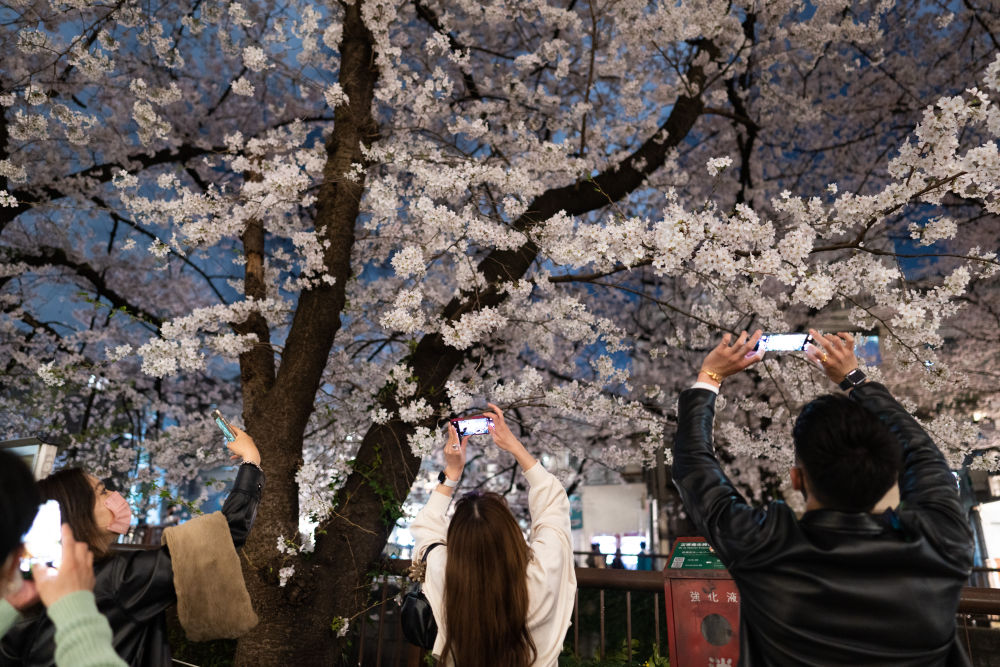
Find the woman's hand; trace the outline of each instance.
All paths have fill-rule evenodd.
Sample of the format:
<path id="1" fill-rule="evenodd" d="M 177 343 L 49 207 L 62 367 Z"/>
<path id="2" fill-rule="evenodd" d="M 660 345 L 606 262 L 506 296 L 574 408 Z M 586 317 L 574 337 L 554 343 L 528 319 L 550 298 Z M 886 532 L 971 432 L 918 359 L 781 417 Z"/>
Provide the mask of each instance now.
<path id="1" fill-rule="evenodd" d="M 823 370 L 827 377 L 837 385 L 844 380 L 848 372 L 858 367 L 858 362 L 854 352 L 854 338 L 850 333 L 842 332 L 835 334 L 819 334 L 816 330 L 810 329 L 810 333 L 816 344 L 810 345 L 806 352 L 807 357 Z"/>
<path id="2" fill-rule="evenodd" d="M 506 423 L 501 409 L 496 404 L 488 403 L 492 411 L 483 413 L 492 419 L 493 423 L 489 430 L 495 444 L 500 448 L 513 454 L 515 458 L 524 470 L 530 469 L 536 462 L 523 445 L 513 434 Z"/>
<path id="3" fill-rule="evenodd" d="M 702 364 L 697 380 L 719 386 L 723 379 L 741 371 L 763 358 L 764 351 L 752 352 L 762 334 L 762 330 L 758 330 L 750 337 L 744 330 L 733 345 L 729 345 L 732 337 L 729 333 L 724 334 L 721 341 L 706 357 Z"/>
<path id="4" fill-rule="evenodd" d="M 468 441 L 470 436 L 465 436 L 460 442 L 457 431 L 452 423 L 448 422 L 448 438 L 443 450 L 445 462 L 445 475 L 452 480 L 458 480 L 463 473 L 466 459 L 466 450 Z"/>
<path id="5" fill-rule="evenodd" d="M 19 590 L 15 593 L 9 595 L 5 598 L 9 604 L 17 610 L 23 612 L 35 605 L 40 600 L 37 590 L 33 581 L 25 580 Z M 21 576 L 19 571 L 17 576 Z"/>
<path id="6" fill-rule="evenodd" d="M 33 582 L 29 580 L 24 580 L 21 586 L 16 592 L 6 595 L 4 599 L 13 607 L 19 611 L 24 611 L 35 605 L 39 600 L 37 591 Z M 21 573 L 17 564 L 24 553 L 23 545 L 14 550 L 13 558 L 15 571 L 15 576 L 20 577 Z M 1 588 L 4 582 L 0 582 Z"/>
<path id="7" fill-rule="evenodd" d="M 226 444 L 232 453 L 231 460 L 242 459 L 245 461 L 259 466 L 261 459 L 260 454 L 252 438 L 245 432 L 230 423 L 229 426 L 236 435 L 236 439 Z"/>
<path id="8" fill-rule="evenodd" d="M 86 542 L 76 542 L 68 524 L 63 523 L 62 528 L 62 560 L 58 570 L 42 565 L 35 565 L 32 572 L 38 593 L 44 605 L 48 607 L 67 595 L 82 590 L 92 591 L 95 584 L 95 576 L 93 568 L 93 555 Z"/>
<path id="9" fill-rule="evenodd" d="M 503 450 L 513 453 L 515 450 L 524 448 L 522 444 L 513 434 L 507 425 L 503 416 L 503 412 L 499 407 L 489 402 L 488 405 L 493 410 L 484 414 L 492 419 L 493 423 L 489 430 L 495 444 Z"/>

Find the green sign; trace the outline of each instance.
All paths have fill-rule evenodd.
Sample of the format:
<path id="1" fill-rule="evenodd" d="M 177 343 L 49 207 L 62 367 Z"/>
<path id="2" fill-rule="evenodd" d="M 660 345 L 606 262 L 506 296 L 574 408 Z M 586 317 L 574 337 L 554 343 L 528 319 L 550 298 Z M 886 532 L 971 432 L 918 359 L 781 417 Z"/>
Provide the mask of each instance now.
<path id="1" fill-rule="evenodd" d="M 704 541 L 681 541 L 676 543 L 671 555 L 669 567 L 673 569 L 726 569 L 708 543 Z"/>

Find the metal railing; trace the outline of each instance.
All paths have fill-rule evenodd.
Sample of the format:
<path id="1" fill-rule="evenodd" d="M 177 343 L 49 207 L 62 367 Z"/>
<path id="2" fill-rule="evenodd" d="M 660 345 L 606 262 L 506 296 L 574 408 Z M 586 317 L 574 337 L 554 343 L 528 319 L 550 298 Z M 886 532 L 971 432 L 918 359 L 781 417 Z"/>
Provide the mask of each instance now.
<path id="1" fill-rule="evenodd" d="M 609 591 L 624 591 L 625 596 L 624 635 L 625 658 L 631 663 L 633 656 L 633 637 L 635 628 L 633 622 L 633 593 L 652 597 L 652 646 L 662 655 L 666 654 L 666 616 L 661 607 L 664 591 L 664 579 L 661 571 L 638 571 L 618 569 L 576 568 L 578 588 L 573 617 L 573 650 L 575 655 L 581 656 L 580 592 L 594 590 L 598 592 L 598 638 L 595 655 L 602 659 L 608 654 L 607 637 L 608 633 L 607 604 Z"/>
<path id="2" fill-rule="evenodd" d="M 664 591 L 663 572 L 577 567 L 576 571 L 578 590 L 573 613 L 573 624 L 565 640 L 572 643 L 574 655 L 604 659 L 609 653 L 608 635 L 624 637 L 620 651 L 629 664 L 642 659 L 632 652 L 637 634 L 647 637 L 660 655 L 666 655 L 666 612 L 661 608 Z M 407 588 L 409 583 L 405 576 L 409 560 L 392 560 L 387 562 L 382 575 L 373 586 L 374 601 L 356 624 L 352 644 L 357 650 L 351 663 L 363 667 L 420 667 L 425 651 L 406 642 L 401 633 L 396 595 Z M 962 592 L 958 609 L 960 635 L 963 628 L 967 652 L 975 658 L 975 652 L 971 638 L 984 619 L 1000 615 L 1000 589 L 967 587 Z M 581 592 L 587 597 L 596 592 L 597 603 L 597 638 L 581 637 Z M 648 608 L 649 596 L 652 597 L 652 619 L 643 615 L 638 633 L 633 611 L 634 601 L 645 597 L 644 608 Z M 608 602 L 612 591 L 624 593 L 624 613 L 608 615 Z M 650 619 L 653 627 L 649 633 Z"/>

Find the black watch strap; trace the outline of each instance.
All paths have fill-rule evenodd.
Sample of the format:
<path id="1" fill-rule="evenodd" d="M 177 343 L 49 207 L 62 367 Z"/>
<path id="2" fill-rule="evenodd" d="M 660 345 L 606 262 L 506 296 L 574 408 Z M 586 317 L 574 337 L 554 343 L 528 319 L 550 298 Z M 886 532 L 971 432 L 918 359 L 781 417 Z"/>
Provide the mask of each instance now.
<path id="1" fill-rule="evenodd" d="M 866 381 L 866 374 L 858 368 L 855 369 L 851 370 L 839 384 L 840 389 L 847 391 L 856 387 L 862 384 Z"/>

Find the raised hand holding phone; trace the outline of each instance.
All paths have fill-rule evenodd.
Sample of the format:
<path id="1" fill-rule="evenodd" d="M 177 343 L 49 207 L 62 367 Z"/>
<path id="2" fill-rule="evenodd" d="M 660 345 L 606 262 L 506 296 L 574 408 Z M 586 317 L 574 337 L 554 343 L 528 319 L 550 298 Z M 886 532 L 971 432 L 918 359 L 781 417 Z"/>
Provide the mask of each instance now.
<path id="1" fill-rule="evenodd" d="M 445 463 L 445 473 L 448 478 L 454 480 L 459 479 L 463 473 L 466 459 L 466 450 L 468 442 L 470 436 L 467 435 L 460 440 L 458 433 L 453 423 L 449 422 L 448 427 L 448 437 L 443 452 Z"/>
<path id="2" fill-rule="evenodd" d="M 60 543 L 61 537 L 61 510 L 58 500 L 48 500 L 39 507 L 30 528 L 23 538 L 24 549 L 20 562 L 20 570 L 28 576 L 34 564 L 44 564 L 59 568 L 62 550 Z"/>
<path id="3" fill-rule="evenodd" d="M 720 343 L 704 358 L 697 380 L 719 386 L 723 379 L 736 373 L 763 359 L 764 351 L 756 349 L 763 332 L 757 329 L 752 336 L 746 331 L 741 332 L 740 336 L 730 345 L 733 336 L 729 333 L 724 334 Z"/>
<path id="4" fill-rule="evenodd" d="M 848 373 L 859 366 L 857 358 L 854 352 L 854 336 L 848 332 L 829 333 L 821 334 L 811 328 L 810 333 L 813 340 L 807 352 L 807 357 L 822 370 L 833 383 L 840 383 Z"/>
<path id="5" fill-rule="evenodd" d="M 496 404 L 488 403 L 492 411 L 484 414 L 493 420 L 493 424 L 490 428 L 490 433 L 495 444 L 500 448 L 511 453 L 524 470 L 531 468 L 536 462 L 523 445 L 514 435 L 506 423 L 501 409 Z"/>
<path id="6" fill-rule="evenodd" d="M 232 424 L 228 424 L 235 436 L 234 440 L 226 444 L 232 454 L 230 458 L 233 460 L 241 459 L 246 462 L 259 466 L 261 459 L 260 454 L 253 440 L 248 434 Z"/>

